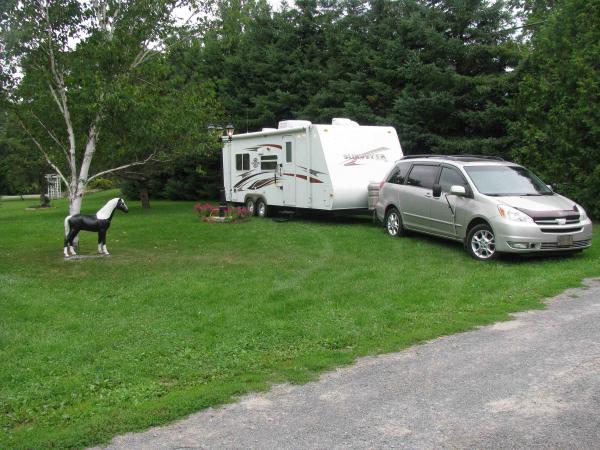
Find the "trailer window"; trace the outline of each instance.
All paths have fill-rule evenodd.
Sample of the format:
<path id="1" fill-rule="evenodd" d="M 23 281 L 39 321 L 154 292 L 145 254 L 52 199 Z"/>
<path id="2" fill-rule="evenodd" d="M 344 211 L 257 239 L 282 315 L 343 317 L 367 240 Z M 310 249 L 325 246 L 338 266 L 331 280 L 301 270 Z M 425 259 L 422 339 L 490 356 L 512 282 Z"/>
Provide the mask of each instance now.
<path id="1" fill-rule="evenodd" d="M 277 155 L 263 155 L 265 156 L 261 156 L 261 170 L 276 170 L 277 168 Z"/>
<path id="2" fill-rule="evenodd" d="M 250 170 L 250 162 L 249 153 L 246 153 L 242 154 L 237 154 L 236 157 L 236 170 L 242 171 L 243 170 L 245 171 Z"/>
<path id="3" fill-rule="evenodd" d="M 290 142 L 286 142 L 286 162 L 288 163 L 292 162 L 292 143 Z"/>

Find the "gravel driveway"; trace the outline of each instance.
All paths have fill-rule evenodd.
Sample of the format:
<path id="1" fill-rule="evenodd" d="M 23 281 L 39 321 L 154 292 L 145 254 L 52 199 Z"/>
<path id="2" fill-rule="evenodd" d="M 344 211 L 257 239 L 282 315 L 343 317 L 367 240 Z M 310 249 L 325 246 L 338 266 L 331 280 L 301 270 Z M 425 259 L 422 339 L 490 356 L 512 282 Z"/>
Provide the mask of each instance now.
<path id="1" fill-rule="evenodd" d="M 237 403 L 199 412 L 173 424 L 115 438 L 107 449 L 255 449 L 442 448 L 539 448 L 600 449 L 600 280 L 587 280 L 586 288 L 569 290 L 548 301 L 548 309 L 515 314 L 514 320 L 435 340 L 398 353 L 360 359 L 353 365 L 324 374 L 319 381 L 300 386 L 280 385 L 263 394 L 245 396 Z"/>

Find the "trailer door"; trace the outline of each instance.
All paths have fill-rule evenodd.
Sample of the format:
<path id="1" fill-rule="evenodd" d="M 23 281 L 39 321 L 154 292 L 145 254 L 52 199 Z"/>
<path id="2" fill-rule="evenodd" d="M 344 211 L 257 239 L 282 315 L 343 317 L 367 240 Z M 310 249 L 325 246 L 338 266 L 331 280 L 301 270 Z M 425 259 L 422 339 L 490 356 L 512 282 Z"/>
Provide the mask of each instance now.
<path id="1" fill-rule="evenodd" d="M 283 194 L 283 204 L 287 206 L 296 206 L 296 186 L 297 178 L 296 167 L 294 162 L 296 157 L 295 152 L 295 147 L 294 136 L 283 136 L 283 147 L 281 167 L 281 175 Z"/>

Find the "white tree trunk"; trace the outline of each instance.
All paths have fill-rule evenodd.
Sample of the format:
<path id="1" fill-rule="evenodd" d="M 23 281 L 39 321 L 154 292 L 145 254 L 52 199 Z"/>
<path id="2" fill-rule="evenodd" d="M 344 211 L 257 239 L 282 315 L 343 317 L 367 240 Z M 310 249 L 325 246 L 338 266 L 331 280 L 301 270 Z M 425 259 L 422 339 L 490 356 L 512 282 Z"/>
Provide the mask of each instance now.
<path id="1" fill-rule="evenodd" d="M 77 170 L 76 143 L 75 132 L 70 113 L 64 76 L 64 70 L 57 62 L 52 45 L 48 45 L 47 50 L 51 80 L 48 85 L 52 97 L 63 117 L 69 145 L 63 148 L 70 172 L 68 176 L 63 175 L 59 168 L 51 159 L 41 144 L 33 135 L 22 120 L 21 124 L 54 170 L 58 173 L 63 181 L 67 186 L 69 194 L 69 215 L 79 214 L 87 183 L 93 178 L 134 166 L 144 164 L 152 159 L 154 154 L 150 155 L 146 159 L 99 172 L 90 177 L 89 171 L 96 148 L 102 116 L 102 106 L 99 107 L 99 111 L 90 125 L 85 148 L 78 175 Z M 93 0 L 92 5 L 96 11 L 98 27 L 105 33 L 106 40 L 110 42 L 113 38 L 113 28 L 107 16 L 108 8 L 108 1 Z M 42 19 L 45 23 L 48 42 L 52 42 L 55 38 L 49 11 L 51 0 L 45 0 L 41 5 Z M 150 36 L 141 43 L 141 48 L 131 64 L 130 69 L 135 68 L 142 63 L 151 51 L 146 44 L 153 40 Z M 62 146 L 56 136 L 40 121 L 55 142 Z M 117 20 L 121 10 L 118 5 L 112 20 Z M 100 102 L 101 104 L 105 93 L 101 93 Z"/>
<path id="2" fill-rule="evenodd" d="M 75 193 L 75 195 L 71 194 L 69 196 L 69 215 L 72 215 L 79 214 L 81 210 L 82 201 L 83 199 L 83 195 L 78 193 Z"/>

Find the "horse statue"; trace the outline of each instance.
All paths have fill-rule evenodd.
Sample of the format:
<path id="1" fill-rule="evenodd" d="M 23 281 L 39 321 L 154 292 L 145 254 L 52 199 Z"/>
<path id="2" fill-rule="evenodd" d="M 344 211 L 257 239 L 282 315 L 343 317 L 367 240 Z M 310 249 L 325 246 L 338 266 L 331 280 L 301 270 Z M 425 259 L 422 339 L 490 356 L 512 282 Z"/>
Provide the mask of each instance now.
<path id="1" fill-rule="evenodd" d="M 65 258 L 69 257 L 69 250 L 72 256 L 76 255 L 73 245 L 73 241 L 81 230 L 96 232 L 98 233 L 98 253 L 106 255 L 109 255 L 106 245 L 106 235 L 107 231 L 110 226 L 112 218 L 116 209 L 119 209 L 128 214 L 128 208 L 122 198 L 113 198 L 106 203 L 95 215 L 85 215 L 79 214 L 67 216 L 64 221 L 65 230 L 64 249 L 64 254 Z"/>

